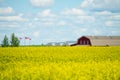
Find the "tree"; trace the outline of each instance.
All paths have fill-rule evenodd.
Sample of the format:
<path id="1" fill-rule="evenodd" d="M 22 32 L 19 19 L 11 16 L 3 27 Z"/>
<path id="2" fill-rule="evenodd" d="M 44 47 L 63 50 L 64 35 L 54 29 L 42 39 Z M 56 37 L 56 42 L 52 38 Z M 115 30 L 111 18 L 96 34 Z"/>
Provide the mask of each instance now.
<path id="1" fill-rule="evenodd" d="M 48 43 L 45 45 L 49 46 L 53 46 L 52 43 Z"/>
<path id="2" fill-rule="evenodd" d="M 20 40 L 16 37 L 14 33 L 13 33 L 11 37 L 11 46 L 14 47 L 18 47 L 20 43 Z"/>
<path id="3" fill-rule="evenodd" d="M 70 45 L 66 42 L 64 42 L 62 46 L 67 46 Z"/>
<path id="4" fill-rule="evenodd" d="M 8 47 L 9 45 L 8 37 L 5 35 L 4 39 L 2 43 L 2 47 Z"/>
<path id="5" fill-rule="evenodd" d="M 60 43 L 55 43 L 55 46 L 60 46 Z"/>

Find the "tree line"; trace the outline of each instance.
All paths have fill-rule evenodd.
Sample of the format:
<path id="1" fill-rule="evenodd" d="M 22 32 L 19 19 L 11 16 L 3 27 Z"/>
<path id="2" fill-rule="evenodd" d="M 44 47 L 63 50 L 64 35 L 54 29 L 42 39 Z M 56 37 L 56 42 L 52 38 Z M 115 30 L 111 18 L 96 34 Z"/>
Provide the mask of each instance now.
<path id="1" fill-rule="evenodd" d="M 20 41 L 18 37 L 14 35 L 16 34 L 12 33 L 10 42 L 7 36 L 8 35 L 5 35 L 1 45 L 3 47 L 18 47 L 20 45 Z"/>

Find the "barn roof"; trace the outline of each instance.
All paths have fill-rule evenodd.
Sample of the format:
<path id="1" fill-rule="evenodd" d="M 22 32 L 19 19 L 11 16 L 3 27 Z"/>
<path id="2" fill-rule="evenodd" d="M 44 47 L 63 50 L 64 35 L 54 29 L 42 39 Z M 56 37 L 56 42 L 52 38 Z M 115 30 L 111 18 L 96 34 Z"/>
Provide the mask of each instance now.
<path id="1" fill-rule="evenodd" d="M 109 45 L 114 46 L 112 45 L 117 46 L 119 45 L 120 47 L 120 36 L 85 36 L 90 39 L 92 45 L 97 45 L 101 46 L 105 45 Z"/>
<path id="2" fill-rule="evenodd" d="M 92 39 L 120 39 L 120 36 L 86 36 L 87 38 Z"/>

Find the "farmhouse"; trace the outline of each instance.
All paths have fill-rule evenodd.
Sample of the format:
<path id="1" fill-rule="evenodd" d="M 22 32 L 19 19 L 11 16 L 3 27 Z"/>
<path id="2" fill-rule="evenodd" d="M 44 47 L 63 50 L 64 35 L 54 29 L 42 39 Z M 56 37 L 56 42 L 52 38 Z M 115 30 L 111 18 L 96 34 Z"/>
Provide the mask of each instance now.
<path id="1" fill-rule="evenodd" d="M 120 46 L 120 36 L 84 36 L 80 37 L 77 41 L 77 43 L 71 45 L 71 46 L 82 45 L 96 46 Z"/>

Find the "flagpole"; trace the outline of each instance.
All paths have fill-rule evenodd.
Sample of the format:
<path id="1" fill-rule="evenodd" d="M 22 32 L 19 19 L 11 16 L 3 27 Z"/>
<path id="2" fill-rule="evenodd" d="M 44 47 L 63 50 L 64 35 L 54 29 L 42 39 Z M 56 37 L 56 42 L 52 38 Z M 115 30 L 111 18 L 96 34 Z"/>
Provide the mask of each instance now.
<path id="1" fill-rule="evenodd" d="M 30 45 L 30 38 L 29 40 L 29 47 Z"/>
<path id="2" fill-rule="evenodd" d="M 30 45 L 31 37 L 30 39 L 29 37 L 29 47 Z"/>
<path id="3" fill-rule="evenodd" d="M 29 37 L 25 37 L 26 43 L 26 45 L 30 46 L 30 42 L 31 38 Z M 27 42 L 28 39 L 28 44 Z"/>
<path id="4" fill-rule="evenodd" d="M 24 45 L 27 46 L 26 36 L 24 40 Z"/>
<path id="5" fill-rule="evenodd" d="M 25 47 L 26 45 L 26 38 L 24 44 L 25 42 Z"/>
<path id="6" fill-rule="evenodd" d="M 23 42 L 22 41 L 23 38 L 19 37 L 20 42 L 21 46 Z"/>

